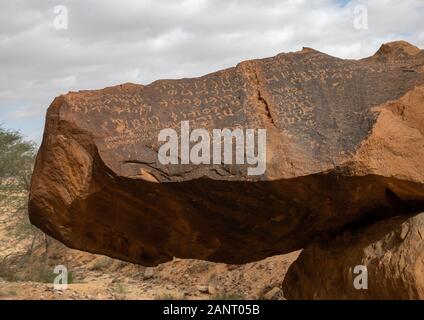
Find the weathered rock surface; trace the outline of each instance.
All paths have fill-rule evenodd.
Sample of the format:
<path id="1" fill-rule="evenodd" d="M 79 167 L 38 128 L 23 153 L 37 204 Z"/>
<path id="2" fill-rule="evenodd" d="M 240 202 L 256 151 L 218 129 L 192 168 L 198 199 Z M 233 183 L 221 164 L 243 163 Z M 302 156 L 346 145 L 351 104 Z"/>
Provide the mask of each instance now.
<path id="1" fill-rule="evenodd" d="M 283 283 L 283 289 L 286 298 L 293 299 L 424 299 L 424 212 L 414 216 L 401 216 L 376 222 L 368 227 L 364 227 L 345 232 L 337 236 L 326 236 L 304 249 L 298 259 L 291 265 Z M 368 275 L 368 289 L 355 290 L 354 279 L 359 276 L 362 278 L 358 283 L 363 284 L 362 279 L 363 272 L 358 269 L 354 274 L 353 270 L 358 265 L 366 266 Z"/>
<path id="2" fill-rule="evenodd" d="M 303 248 L 319 234 L 340 228 L 346 224 L 370 216 L 375 218 L 422 210 L 424 200 L 424 51 L 404 42 L 384 44 L 374 56 L 360 60 L 342 60 L 308 48 L 298 52 L 283 54 L 270 58 L 242 62 L 235 67 L 194 79 L 162 80 L 146 85 L 126 84 L 100 90 L 73 92 L 56 98 L 48 109 L 44 135 L 33 175 L 29 205 L 31 222 L 44 231 L 71 247 L 146 265 L 153 265 L 171 260 L 173 256 L 239 264 Z M 191 128 L 221 129 L 226 128 L 267 129 L 267 153 L 266 172 L 259 176 L 249 176 L 246 172 L 247 165 L 203 164 L 162 165 L 158 160 L 158 132 L 165 128 L 178 128 L 182 120 L 189 120 Z"/>

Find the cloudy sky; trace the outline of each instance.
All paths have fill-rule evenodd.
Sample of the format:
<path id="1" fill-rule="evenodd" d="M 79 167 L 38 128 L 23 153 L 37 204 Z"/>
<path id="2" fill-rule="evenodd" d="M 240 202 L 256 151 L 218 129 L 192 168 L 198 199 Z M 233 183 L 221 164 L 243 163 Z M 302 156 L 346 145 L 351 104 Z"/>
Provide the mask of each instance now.
<path id="1" fill-rule="evenodd" d="M 87 0 L 83 1 L 49 0 L 15 0 L 0 2 L 0 122 L 7 128 L 19 129 L 30 139 L 40 142 L 44 123 L 45 111 L 55 96 L 74 90 L 100 88 L 125 82 L 132 82 L 146 84 L 158 78 L 173 78 L 197 76 L 231 66 L 243 60 L 271 56 L 281 52 L 296 51 L 306 46 L 343 58 L 361 58 L 374 53 L 382 43 L 402 38 L 424 49 L 424 0 L 201 0 Z"/>

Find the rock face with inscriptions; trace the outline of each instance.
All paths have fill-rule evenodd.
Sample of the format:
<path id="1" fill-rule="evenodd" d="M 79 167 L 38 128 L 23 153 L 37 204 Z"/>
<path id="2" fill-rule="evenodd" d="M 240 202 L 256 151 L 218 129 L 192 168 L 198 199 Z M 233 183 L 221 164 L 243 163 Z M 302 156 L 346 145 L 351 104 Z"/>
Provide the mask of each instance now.
<path id="1" fill-rule="evenodd" d="M 269 58 L 241 62 L 235 67 L 192 79 L 160 80 L 147 85 L 125 84 L 100 90 L 72 92 L 56 98 L 48 109 L 43 141 L 38 154 L 31 186 L 29 212 L 32 223 L 68 246 L 146 265 L 154 265 L 170 260 L 174 257 L 192 258 L 231 263 L 243 263 L 305 247 L 317 236 L 363 219 L 379 219 L 396 214 L 418 211 L 424 207 L 424 51 L 404 42 L 384 44 L 374 56 L 359 60 L 344 60 L 307 48 L 298 52 L 282 54 Z M 248 175 L 249 164 L 212 163 L 208 164 L 162 164 L 157 154 L 163 144 L 157 138 L 162 129 L 171 128 L 177 131 L 186 120 L 192 129 L 203 128 L 210 132 L 214 129 L 266 129 L 266 171 L 259 175 Z"/>

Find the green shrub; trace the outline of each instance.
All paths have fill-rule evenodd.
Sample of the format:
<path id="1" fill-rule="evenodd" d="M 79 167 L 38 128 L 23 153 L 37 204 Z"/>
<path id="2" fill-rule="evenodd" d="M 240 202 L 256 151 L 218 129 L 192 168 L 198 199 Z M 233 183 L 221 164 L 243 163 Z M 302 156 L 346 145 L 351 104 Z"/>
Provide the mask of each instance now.
<path id="1" fill-rule="evenodd" d="M 17 293 L 15 289 L 1 289 L 0 292 L 0 297 L 6 297 L 15 296 Z"/>
<path id="2" fill-rule="evenodd" d="M 0 278 L 1 278 L 7 281 L 13 282 L 18 280 L 18 277 L 15 271 L 10 268 L 5 261 L 0 261 Z"/>
<path id="3" fill-rule="evenodd" d="M 91 268 L 91 270 L 95 271 L 99 271 L 104 269 L 110 266 L 113 261 L 112 259 L 105 257 L 98 259 Z"/>
<path id="4" fill-rule="evenodd" d="M 155 296 L 155 300 L 179 300 L 176 296 L 169 294 L 160 294 L 162 295 L 157 295 Z"/>
<path id="5" fill-rule="evenodd" d="M 126 294 L 128 293 L 128 289 L 126 285 L 122 283 L 117 283 L 115 287 L 115 292 L 119 294 Z"/>
<path id="6" fill-rule="evenodd" d="M 245 298 L 241 295 L 235 294 L 228 294 L 222 293 L 224 294 L 219 294 L 215 296 L 212 297 L 211 300 L 242 300 Z"/>
<path id="7" fill-rule="evenodd" d="M 39 266 L 35 268 L 34 268 L 31 273 L 28 279 L 27 280 L 29 281 L 45 283 L 54 283 L 55 278 L 59 275 L 53 272 L 54 268 L 53 267 L 43 266 Z M 70 284 L 75 283 L 74 280 L 74 276 L 72 272 L 68 270 L 68 279 L 67 283 Z"/>

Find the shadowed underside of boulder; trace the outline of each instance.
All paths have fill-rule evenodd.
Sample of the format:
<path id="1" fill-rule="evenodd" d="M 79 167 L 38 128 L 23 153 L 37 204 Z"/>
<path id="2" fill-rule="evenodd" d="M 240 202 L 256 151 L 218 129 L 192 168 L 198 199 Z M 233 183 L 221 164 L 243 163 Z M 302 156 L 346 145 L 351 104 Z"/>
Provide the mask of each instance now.
<path id="1" fill-rule="evenodd" d="M 363 219 L 378 219 L 401 213 L 413 212 L 424 208 L 424 52 L 405 42 L 384 44 L 374 56 L 360 60 L 343 60 L 306 48 L 299 52 L 283 54 L 270 58 L 242 62 L 235 67 L 197 78 L 174 80 L 160 80 L 146 86 L 126 84 L 100 90 L 73 92 L 55 99 L 48 110 L 44 135 L 37 159 L 32 181 L 29 208 L 31 221 L 41 229 L 71 247 L 147 265 L 153 265 L 170 260 L 173 256 L 233 263 L 243 263 L 302 248 L 319 234 L 337 229 L 351 222 Z M 191 128 L 218 129 L 267 129 L 267 151 L 266 170 L 263 175 L 249 176 L 246 171 L 247 165 L 213 164 L 195 164 L 162 165 L 158 160 L 158 133 L 165 128 L 179 129 L 181 121 L 189 121 Z"/>

